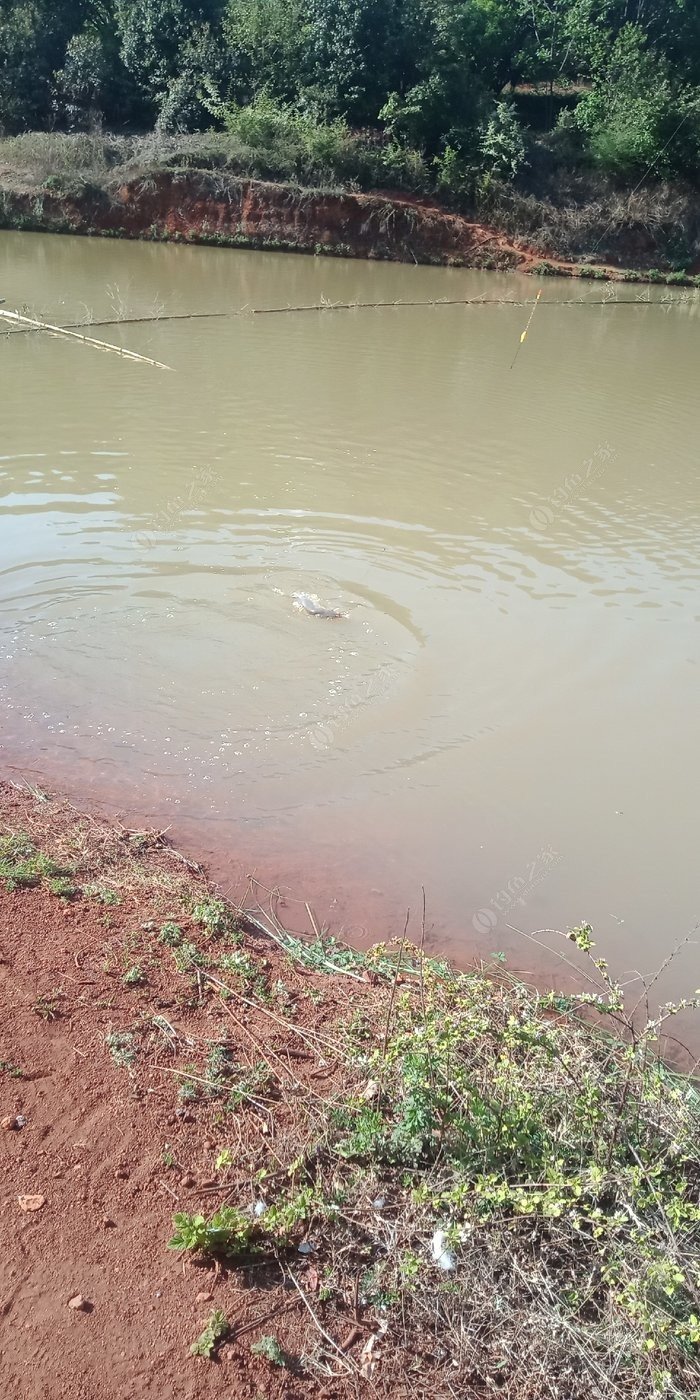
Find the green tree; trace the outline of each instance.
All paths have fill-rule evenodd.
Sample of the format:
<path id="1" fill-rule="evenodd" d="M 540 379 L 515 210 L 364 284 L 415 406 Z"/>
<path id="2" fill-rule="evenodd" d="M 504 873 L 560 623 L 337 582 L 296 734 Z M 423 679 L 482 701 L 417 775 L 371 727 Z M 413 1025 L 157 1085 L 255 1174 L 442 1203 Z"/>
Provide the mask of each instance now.
<path id="1" fill-rule="evenodd" d="M 430 155 L 440 154 L 449 146 L 463 159 L 475 158 L 478 150 L 479 132 L 488 107 L 490 94 L 503 84 L 506 68 L 502 17 L 496 5 L 482 0 L 428 0 L 423 19 L 429 26 L 422 40 L 417 61 L 417 79 L 403 92 L 396 90 L 391 93 L 380 115 L 395 137 L 426 149 Z"/>
<path id="2" fill-rule="evenodd" d="M 284 103 L 293 101 L 308 86 L 311 71 L 310 60 L 311 29 L 304 0 L 229 0 L 224 16 L 222 28 L 230 70 L 233 96 L 239 101 L 249 100 L 264 91 Z"/>
<path id="3" fill-rule="evenodd" d="M 415 47 L 415 36 L 410 29 L 411 20 L 417 17 L 417 9 L 403 0 L 310 0 L 308 15 L 311 28 L 310 43 L 314 93 L 327 116 L 341 116 L 358 125 L 376 124 L 380 108 L 392 90 L 404 91 L 407 83 L 407 69 L 414 78 L 416 70 L 412 52 Z"/>
<path id="4" fill-rule="evenodd" d="M 62 66 L 69 38 L 83 28 L 90 15 L 91 7 L 87 0 L 62 0 L 57 5 L 48 0 L 0 0 L 0 129 L 10 132 L 36 127 L 44 127 L 52 121 L 53 72 Z"/>
<path id="5" fill-rule="evenodd" d="M 145 112 L 155 120 L 176 79 L 197 69 L 197 54 L 207 47 L 209 36 L 203 27 L 218 22 L 221 6 L 214 0 L 143 0 L 114 0 L 122 63 L 135 83 Z"/>
<path id="6" fill-rule="evenodd" d="M 619 33 L 607 62 L 596 77 L 593 88 L 576 107 L 574 122 L 586 137 L 589 154 L 595 164 L 616 175 L 630 177 L 648 170 L 658 176 L 680 173 L 696 174 L 700 139 L 700 92 L 675 80 L 666 58 L 648 47 L 645 33 L 638 26 L 627 25 Z"/>
<path id="7" fill-rule="evenodd" d="M 68 42 L 63 65 L 54 75 L 54 89 L 55 105 L 58 115 L 64 119 L 69 127 L 76 128 L 90 126 L 102 118 L 107 84 L 109 80 L 109 60 L 99 34 L 94 31 L 87 31 L 73 36 Z"/>

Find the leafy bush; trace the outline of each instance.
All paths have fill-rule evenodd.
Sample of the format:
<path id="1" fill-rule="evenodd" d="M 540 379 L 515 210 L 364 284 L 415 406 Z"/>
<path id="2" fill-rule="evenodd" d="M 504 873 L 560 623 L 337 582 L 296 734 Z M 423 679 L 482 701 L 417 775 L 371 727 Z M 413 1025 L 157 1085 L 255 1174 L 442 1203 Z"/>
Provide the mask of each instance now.
<path id="1" fill-rule="evenodd" d="M 480 141 L 480 148 L 485 168 L 491 173 L 505 179 L 513 179 L 526 164 L 525 141 L 514 106 L 505 102 L 497 102 Z"/>
<path id="2" fill-rule="evenodd" d="M 214 88 L 209 84 L 208 109 L 235 142 L 239 160 L 261 177 L 291 180 L 310 186 L 325 186 L 355 184 L 363 189 L 388 184 L 404 189 L 423 189 L 429 182 L 426 164 L 419 153 L 393 141 L 386 145 L 370 141 L 352 132 L 344 120 L 339 118 L 329 123 L 309 113 L 276 102 L 267 94 L 259 95 L 248 107 L 222 102 Z"/>
<path id="3" fill-rule="evenodd" d="M 616 175 L 630 177 L 647 170 L 659 176 L 688 171 L 696 173 L 700 139 L 700 91 L 681 84 L 672 76 L 667 61 L 647 47 L 645 34 L 639 27 L 629 24 L 620 32 L 607 62 L 598 75 L 591 91 L 579 103 L 574 114 L 574 123 L 586 135 L 589 156 L 597 166 Z"/>

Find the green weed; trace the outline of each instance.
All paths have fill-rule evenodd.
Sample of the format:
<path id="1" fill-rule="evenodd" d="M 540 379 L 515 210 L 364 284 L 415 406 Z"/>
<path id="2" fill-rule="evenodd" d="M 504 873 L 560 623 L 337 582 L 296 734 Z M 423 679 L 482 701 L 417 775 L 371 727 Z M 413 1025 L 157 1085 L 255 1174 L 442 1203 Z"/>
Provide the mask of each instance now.
<path id="1" fill-rule="evenodd" d="M 142 968 L 139 964 L 135 964 L 129 967 L 122 978 L 123 984 L 128 987 L 138 987 L 143 985 L 146 981 L 146 977 Z"/>
<path id="2" fill-rule="evenodd" d="M 112 1031 L 104 1039 L 114 1064 L 121 1068 L 131 1068 L 137 1056 L 137 1049 L 134 1035 L 130 1032 Z"/>
<path id="3" fill-rule="evenodd" d="M 160 927 L 159 941 L 165 945 L 171 947 L 177 947 L 181 945 L 183 941 L 183 935 L 181 927 L 176 923 L 172 921 L 167 921 Z"/>
<path id="4" fill-rule="evenodd" d="M 42 1019 L 46 1021 L 53 1021 L 59 1019 L 61 1014 L 61 1008 L 60 1004 L 65 995 L 61 989 L 55 989 L 54 991 L 39 996 L 34 1004 L 33 1009 L 35 1013 Z"/>
<path id="5" fill-rule="evenodd" d="M 207 898 L 193 905 L 192 914 L 193 921 L 203 927 L 210 936 L 215 938 L 236 936 L 239 932 L 236 927 L 236 917 L 231 909 L 223 900 L 214 898 Z"/>
<path id="6" fill-rule="evenodd" d="M 11 1061 L 3 1059 L 0 1059 L 0 1073 L 4 1073 L 13 1078 L 21 1078 L 23 1074 L 22 1070 L 18 1065 Z"/>
<path id="7" fill-rule="evenodd" d="M 174 1231 L 167 1248 L 210 1259 L 232 1258 L 249 1251 L 254 1222 L 235 1207 L 224 1206 L 208 1219 L 201 1214 L 176 1213 L 173 1218 Z"/>
<path id="8" fill-rule="evenodd" d="M 228 1337 L 230 1330 L 227 1319 L 222 1310 L 216 1309 L 211 1315 L 206 1326 L 198 1338 L 190 1345 L 190 1354 L 203 1357 L 209 1360 L 215 1359 L 218 1349 Z"/>
<path id="9" fill-rule="evenodd" d="M 39 885 L 43 879 L 54 883 L 53 893 L 65 896 L 69 883 L 66 878 L 71 872 L 39 851 L 23 832 L 0 837 L 0 878 L 9 892 Z M 75 893 L 71 885 L 70 894 Z"/>
<path id="10" fill-rule="evenodd" d="M 94 883 L 86 885 L 83 889 L 84 896 L 94 899 L 105 906 L 114 906 L 121 903 L 121 899 L 116 891 L 104 885 Z"/>
<path id="11" fill-rule="evenodd" d="M 51 893 L 57 896 L 68 900 L 74 897 L 78 892 L 77 888 L 67 876 L 63 875 L 49 876 L 46 882 Z"/>
<path id="12" fill-rule="evenodd" d="M 226 974 L 239 976 L 249 982 L 254 980 L 258 974 L 258 965 L 253 957 L 242 949 L 237 949 L 230 953 L 222 954 L 217 960 L 217 965 L 220 971 Z"/>
<path id="13" fill-rule="evenodd" d="M 181 973 L 190 972 L 204 965 L 206 961 L 205 957 L 195 943 L 184 941 L 172 948 L 173 960 L 177 971 Z"/>
<path id="14" fill-rule="evenodd" d="M 256 1342 L 251 1344 L 250 1349 L 253 1354 L 264 1358 L 272 1364 L 285 1369 L 289 1365 L 287 1356 L 274 1335 L 264 1335 Z"/>

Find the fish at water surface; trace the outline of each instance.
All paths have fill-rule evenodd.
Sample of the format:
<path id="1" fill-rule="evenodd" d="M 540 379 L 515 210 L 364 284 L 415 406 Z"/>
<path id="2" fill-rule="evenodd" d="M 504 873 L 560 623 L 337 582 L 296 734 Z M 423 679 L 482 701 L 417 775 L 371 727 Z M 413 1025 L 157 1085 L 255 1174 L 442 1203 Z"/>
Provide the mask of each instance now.
<path id="1" fill-rule="evenodd" d="M 303 592 L 297 592 L 293 594 L 295 602 L 294 604 L 297 609 L 304 611 L 313 616 L 329 619 L 341 619 L 348 615 L 340 610 L 324 607 L 316 596 Z"/>

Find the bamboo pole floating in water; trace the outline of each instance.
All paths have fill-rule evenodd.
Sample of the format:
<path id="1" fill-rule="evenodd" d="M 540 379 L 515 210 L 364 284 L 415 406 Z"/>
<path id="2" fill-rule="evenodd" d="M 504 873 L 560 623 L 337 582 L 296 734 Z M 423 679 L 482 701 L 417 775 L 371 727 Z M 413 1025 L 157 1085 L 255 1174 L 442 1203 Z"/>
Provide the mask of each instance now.
<path id="1" fill-rule="evenodd" d="M 339 303 L 327 301 L 316 304 L 252 309 L 252 315 L 279 314 L 384 308 L 396 309 L 429 306 L 435 307 L 452 306 L 481 306 L 496 305 L 506 307 L 516 307 L 536 306 L 538 298 L 523 300 L 478 297 L 466 299 L 442 299 Z M 555 307 L 570 306 L 662 306 L 666 308 L 674 302 L 681 302 L 682 298 L 674 297 L 665 300 L 651 301 L 644 298 L 611 298 L 554 300 L 541 302 L 543 306 Z"/>
<path id="2" fill-rule="evenodd" d="M 226 318 L 240 313 L 216 312 L 205 313 L 173 313 L 128 317 L 117 317 L 111 319 L 70 323 L 60 330 L 73 330 L 82 327 L 93 328 L 117 325 L 126 325 L 157 322 L 163 321 L 220 318 Z M 35 333 L 43 328 L 42 324 L 18 327 L 16 331 L 6 334 L 22 334 Z"/>
<path id="3" fill-rule="evenodd" d="M 365 309 L 459 306 L 497 306 L 518 308 L 537 305 L 537 299 L 521 300 L 479 297 L 468 299 L 439 299 L 403 301 L 335 303 L 329 302 L 306 305 L 265 308 L 243 307 L 230 312 L 171 313 L 71 323 L 63 327 L 56 327 L 11 313 L 0 313 L 6 319 L 19 323 L 16 330 L 7 332 L 6 336 L 34 333 L 43 331 L 55 334 L 68 334 L 82 326 L 99 327 L 197 319 L 232 319 L 250 314 L 255 315 Z M 660 298 L 654 301 L 641 297 L 619 299 L 614 297 L 544 301 L 541 305 L 551 307 L 628 306 L 649 306 L 667 309 L 674 304 L 681 304 L 685 299 L 681 297 Z M 77 338 L 128 357 L 142 360 L 158 367 L 168 369 L 172 367 L 80 334 Z"/>
<path id="4" fill-rule="evenodd" d="M 16 323 L 24 324 L 36 330 L 42 330 L 48 334 L 59 338 L 66 337 L 95 348 L 117 354 L 125 358 L 167 370 L 172 370 L 172 367 L 135 352 L 65 328 L 52 325 L 20 314 L 15 312 L 0 310 L 0 318 Z"/>

